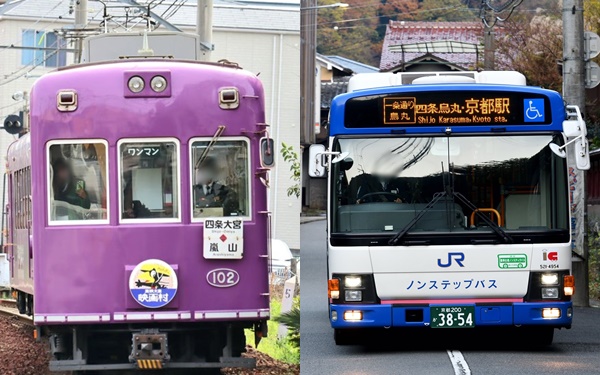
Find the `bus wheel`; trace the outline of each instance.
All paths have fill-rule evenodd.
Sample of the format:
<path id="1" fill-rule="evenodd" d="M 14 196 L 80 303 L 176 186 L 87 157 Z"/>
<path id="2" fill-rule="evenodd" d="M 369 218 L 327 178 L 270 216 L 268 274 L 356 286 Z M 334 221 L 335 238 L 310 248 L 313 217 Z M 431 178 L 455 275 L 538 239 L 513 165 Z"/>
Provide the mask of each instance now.
<path id="1" fill-rule="evenodd" d="M 524 341 L 532 346 L 539 347 L 544 347 L 552 345 L 554 334 L 555 329 L 552 327 L 530 327 L 522 332 Z"/>
<path id="2" fill-rule="evenodd" d="M 334 329 L 334 340 L 336 345 L 351 345 L 355 343 L 356 341 L 356 332 L 350 329 Z"/>

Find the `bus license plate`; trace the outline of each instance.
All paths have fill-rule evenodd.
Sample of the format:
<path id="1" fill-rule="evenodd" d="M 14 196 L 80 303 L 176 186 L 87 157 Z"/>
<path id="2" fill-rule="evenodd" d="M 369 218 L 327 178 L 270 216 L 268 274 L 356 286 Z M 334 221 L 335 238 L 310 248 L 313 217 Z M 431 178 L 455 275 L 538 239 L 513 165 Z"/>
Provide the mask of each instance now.
<path id="1" fill-rule="evenodd" d="M 472 328 L 475 326 L 474 317 L 474 306 L 459 306 L 455 307 L 449 306 L 436 306 L 430 308 L 431 319 L 430 326 L 433 328 Z"/>

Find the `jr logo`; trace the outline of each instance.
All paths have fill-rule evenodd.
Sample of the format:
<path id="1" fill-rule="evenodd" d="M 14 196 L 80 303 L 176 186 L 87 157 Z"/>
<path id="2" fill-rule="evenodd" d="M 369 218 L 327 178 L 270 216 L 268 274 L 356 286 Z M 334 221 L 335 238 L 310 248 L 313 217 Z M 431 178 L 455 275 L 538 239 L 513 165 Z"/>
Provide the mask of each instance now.
<path id="1" fill-rule="evenodd" d="M 464 253 L 458 252 L 450 252 L 452 253 L 448 253 L 448 256 L 447 263 L 442 264 L 442 259 L 438 259 L 437 262 L 438 266 L 441 267 L 446 268 L 451 266 L 453 261 L 461 267 L 465 267 L 464 266 L 462 262 L 464 261 L 465 257 Z"/>

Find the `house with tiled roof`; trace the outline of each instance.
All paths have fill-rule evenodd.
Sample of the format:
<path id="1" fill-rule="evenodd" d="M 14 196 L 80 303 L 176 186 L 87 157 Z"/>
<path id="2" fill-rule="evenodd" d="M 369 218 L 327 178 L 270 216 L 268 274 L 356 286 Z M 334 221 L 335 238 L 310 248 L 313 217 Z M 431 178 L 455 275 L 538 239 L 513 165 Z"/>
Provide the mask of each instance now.
<path id="1" fill-rule="evenodd" d="M 483 44 L 484 30 L 482 22 L 424 22 L 390 21 L 387 26 L 383 44 L 379 70 L 388 72 L 407 71 L 455 71 L 475 69 L 483 57 Z"/>

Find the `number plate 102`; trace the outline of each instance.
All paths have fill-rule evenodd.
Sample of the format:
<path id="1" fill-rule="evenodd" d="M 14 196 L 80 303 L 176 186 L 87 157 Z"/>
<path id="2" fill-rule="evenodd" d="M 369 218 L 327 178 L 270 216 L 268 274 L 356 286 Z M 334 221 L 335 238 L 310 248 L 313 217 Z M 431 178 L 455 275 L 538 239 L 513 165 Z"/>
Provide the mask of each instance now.
<path id="1" fill-rule="evenodd" d="M 474 306 L 459 306 L 455 307 L 449 306 L 435 306 L 430 308 L 431 320 L 429 325 L 433 328 L 471 328 L 475 327 L 474 318 Z"/>

